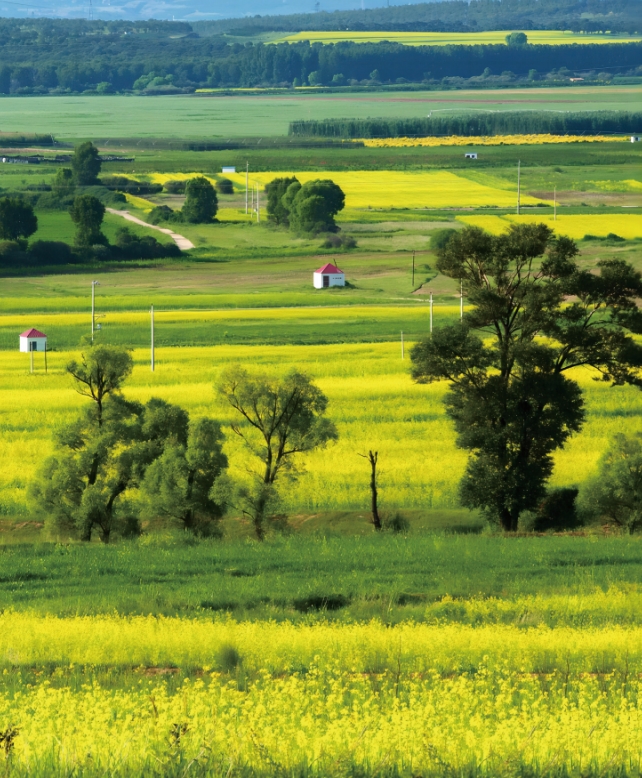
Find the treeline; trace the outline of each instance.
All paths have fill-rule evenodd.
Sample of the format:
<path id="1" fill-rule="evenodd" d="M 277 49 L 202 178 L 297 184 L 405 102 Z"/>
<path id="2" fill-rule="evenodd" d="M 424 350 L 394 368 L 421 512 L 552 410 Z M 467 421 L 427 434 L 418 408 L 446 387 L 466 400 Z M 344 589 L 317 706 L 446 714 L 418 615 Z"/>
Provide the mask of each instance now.
<path id="1" fill-rule="evenodd" d="M 531 80 L 537 80 L 544 74 L 563 72 L 565 81 L 574 72 L 595 72 L 603 69 L 606 80 L 616 73 L 637 74 L 642 66 L 642 44 L 528 45 L 511 47 L 504 45 L 472 46 L 417 47 L 385 42 L 369 44 L 341 43 L 334 45 L 311 44 L 306 41 L 293 44 L 230 44 L 223 38 L 190 39 L 155 39 L 142 36 L 105 36 L 99 37 L 84 36 L 57 46 L 34 44 L 30 46 L 6 45 L 0 49 L 0 94 L 34 94 L 94 91 L 98 93 L 135 90 L 148 94 L 172 93 L 210 87 L 247 87 L 422 82 L 438 82 L 445 78 L 469 78 L 479 76 L 530 74 Z"/>
<path id="2" fill-rule="evenodd" d="M 618 31 L 633 32 L 642 30 L 642 20 L 639 0 L 510 0 L 473 0 L 469 3 L 461 0 L 447 0 L 443 2 L 422 3 L 370 9 L 272 16 L 255 16 L 250 19 L 227 19 L 192 23 L 193 29 L 200 34 L 214 35 L 226 32 L 248 35 L 267 30 L 297 31 L 314 30 L 347 30 L 465 31 L 507 29 L 554 29 L 582 31 Z"/>
<path id="3" fill-rule="evenodd" d="M 386 118 L 310 120 L 290 122 L 289 135 L 343 138 L 372 138 L 455 135 L 460 136 L 488 136 L 508 134 L 579 134 L 594 135 L 606 133 L 637 134 L 642 131 L 642 112 L 634 113 L 607 111 L 563 114 L 548 112 L 514 112 L 486 113 L 430 117 L 411 119 L 390 119 Z"/>

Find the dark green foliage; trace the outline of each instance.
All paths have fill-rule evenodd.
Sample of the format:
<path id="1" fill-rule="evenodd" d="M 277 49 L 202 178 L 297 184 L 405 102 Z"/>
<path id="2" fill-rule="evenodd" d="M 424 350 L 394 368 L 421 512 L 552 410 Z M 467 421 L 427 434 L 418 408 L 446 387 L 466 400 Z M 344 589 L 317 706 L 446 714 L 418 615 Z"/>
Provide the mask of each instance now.
<path id="1" fill-rule="evenodd" d="M 99 183 L 98 178 L 101 168 L 101 163 L 98 150 L 89 140 L 75 147 L 71 162 L 75 183 L 80 186 L 91 186 Z"/>
<path id="2" fill-rule="evenodd" d="M 231 406 L 238 415 L 231 427 L 260 462 L 253 487 L 242 494 L 246 504 L 244 512 L 252 522 L 258 540 L 265 538 L 265 522 L 274 514 L 278 498 L 275 482 L 284 475 L 295 476 L 295 456 L 324 446 L 330 441 L 338 438 L 335 425 L 326 417 L 327 399 L 307 375 L 293 372 L 279 380 L 264 375 L 249 373 L 239 366 L 227 369 L 222 375 L 218 389 L 219 396 Z"/>
<path id="3" fill-rule="evenodd" d="M 37 231 L 38 225 L 38 221 L 32 206 L 19 198 L 5 198 L 0 198 L 0 236 L 1 240 L 16 241 L 22 238 L 27 238 Z"/>
<path id="4" fill-rule="evenodd" d="M 119 175 L 103 176 L 100 183 L 106 188 L 135 195 L 143 195 L 156 194 L 162 192 L 163 188 L 162 184 L 155 184 L 142 181 L 138 181 Z"/>
<path id="5" fill-rule="evenodd" d="M 291 184 L 295 183 L 299 184 L 297 177 L 281 177 L 272 180 L 265 186 L 265 190 L 267 197 L 267 209 L 268 219 L 275 224 L 285 226 L 289 226 L 289 209 L 283 204 L 282 199 Z"/>
<path id="6" fill-rule="evenodd" d="M 149 223 L 156 225 L 165 222 L 180 221 L 180 212 L 173 211 L 169 206 L 161 205 L 152 209 L 147 218 L 148 218 Z"/>
<path id="7" fill-rule="evenodd" d="M 69 212 L 72 220 L 77 226 L 74 242 L 76 246 L 85 247 L 96 245 L 106 245 L 108 241 L 101 231 L 101 227 L 105 212 L 105 207 L 94 195 L 84 194 L 75 198 Z"/>
<path id="8" fill-rule="evenodd" d="M 221 534 L 217 523 L 225 511 L 224 490 L 213 490 L 216 483 L 227 466 L 227 458 L 221 449 L 224 437 L 219 423 L 211 419 L 201 418 L 190 424 L 176 441 L 166 446 L 164 452 L 148 469 L 142 484 L 142 492 L 145 504 L 143 513 L 151 519 L 161 519 L 201 536 L 212 536 Z"/>
<path id="9" fill-rule="evenodd" d="M 322 248 L 333 249 L 340 249 L 349 250 L 357 247 L 357 240 L 351 235 L 329 233 L 322 244 L 321 243 Z"/>
<path id="10" fill-rule="evenodd" d="M 234 195 L 234 190 L 233 183 L 230 179 L 222 178 L 216 181 L 216 190 L 219 194 L 228 195 Z"/>
<path id="11" fill-rule="evenodd" d="M 642 529 L 642 433 L 630 435 L 616 434 L 609 448 L 600 460 L 596 477 L 582 489 L 582 500 L 585 511 L 589 517 L 617 527 L 629 533 L 633 533 Z"/>
<path id="12" fill-rule="evenodd" d="M 516 531 L 521 512 L 535 509 L 545 496 L 545 484 L 553 469 L 552 453 L 581 428 L 585 417 L 580 387 L 564 373 L 577 365 L 590 365 L 599 370 L 603 380 L 616 385 L 627 383 L 642 387 L 638 369 L 642 364 L 642 349 L 628 333 L 642 331 L 642 318 L 635 301 L 642 293 L 642 276 L 622 260 L 599 261 L 600 276 L 577 267 L 575 243 L 566 237 L 555 237 L 545 224 L 511 226 L 509 232 L 495 238 L 476 228 L 466 228 L 453 237 L 439 253 L 438 268 L 443 274 L 462 281 L 472 308 L 462 323 L 439 329 L 412 349 L 413 376 L 419 383 L 445 379 L 451 383 L 445 406 L 457 429 L 459 446 L 472 452 L 460 487 L 461 501 L 466 507 L 479 509 L 506 531 Z M 573 296 L 578 301 L 565 304 Z"/>
<path id="13" fill-rule="evenodd" d="M 218 208 L 218 204 L 216 192 L 211 183 L 204 177 L 197 177 L 189 180 L 186 186 L 186 200 L 181 212 L 181 216 L 183 221 L 191 223 L 211 223 L 215 218 Z"/>
<path id="14" fill-rule="evenodd" d="M 57 172 L 52 184 L 52 192 L 55 197 L 60 200 L 72 196 L 75 189 L 75 183 L 73 171 L 69 168 L 61 168 Z"/>
<path id="15" fill-rule="evenodd" d="M 462 136 L 488 136 L 508 134 L 582 134 L 595 135 L 605 133 L 636 133 L 642 125 L 642 113 L 607 111 L 568 113 L 525 111 L 508 111 L 504 112 L 479 112 L 474 114 L 440 115 L 414 119 L 390 119 L 384 118 L 350 119 L 304 120 L 290 123 L 289 135 L 306 136 L 357 138 L 457 135 Z"/>
<path id="16" fill-rule="evenodd" d="M 74 262 L 75 258 L 70 246 L 64 242 L 58 241 L 45 241 L 39 240 L 31 244 L 28 249 L 28 253 L 37 265 L 59 265 L 70 264 Z"/>
<path id="17" fill-rule="evenodd" d="M 526 33 L 520 32 L 513 32 L 506 35 L 505 40 L 507 45 L 511 47 L 518 47 L 527 45 L 528 41 Z"/>
<path id="18" fill-rule="evenodd" d="M 81 412 L 75 421 L 57 430 L 54 434 L 56 453 L 46 460 L 30 489 L 31 499 L 53 531 L 77 535 L 81 540 L 90 541 L 94 531 L 99 531 L 101 542 L 108 543 L 114 531 L 129 537 L 137 533 L 138 521 L 135 507 L 126 500 L 127 491 L 140 484 L 149 465 L 162 454 L 166 445 L 175 445 L 185 438 L 188 418 L 186 412 L 161 400 L 152 398 L 146 405 L 125 400 L 119 390 L 133 367 L 131 355 L 122 348 L 97 345 L 83 353 L 81 364 L 70 362 L 66 370 L 74 377 L 79 393 L 91 399 L 93 403 Z"/>
<path id="19" fill-rule="evenodd" d="M 169 180 L 165 182 L 164 187 L 165 191 L 172 194 L 184 194 L 187 182 L 184 180 Z"/>
<path id="20" fill-rule="evenodd" d="M 290 184 L 281 199 L 282 207 L 288 212 L 288 222 L 292 230 L 302 233 L 311 234 L 317 234 L 321 232 L 335 232 L 337 229 L 334 217 L 344 207 L 345 197 L 340 187 L 330 180 L 319 179 L 306 182 L 303 186 L 297 181 Z"/>
<path id="21" fill-rule="evenodd" d="M 457 233 L 457 229 L 447 228 L 434 230 L 430 235 L 430 249 L 434 251 L 445 248 L 452 237 Z"/>
<path id="22" fill-rule="evenodd" d="M 116 246 L 112 248 L 112 254 L 117 257 L 121 256 L 126 259 L 147 259 L 171 257 L 177 257 L 181 255 L 180 250 L 174 242 L 162 243 L 152 236 L 148 236 L 140 237 L 131 232 L 127 227 L 119 229 L 116 239 Z"/>
<path id="23" fill-rule="evenodd" d="M 560 531 L 575 529 L 581 525 L 576 506 L 576 501 L 579 491 L 575 486 L 550 490 L 537 508 L 531 528 L 535 531 L 541 532 L 550 531 Z"/>

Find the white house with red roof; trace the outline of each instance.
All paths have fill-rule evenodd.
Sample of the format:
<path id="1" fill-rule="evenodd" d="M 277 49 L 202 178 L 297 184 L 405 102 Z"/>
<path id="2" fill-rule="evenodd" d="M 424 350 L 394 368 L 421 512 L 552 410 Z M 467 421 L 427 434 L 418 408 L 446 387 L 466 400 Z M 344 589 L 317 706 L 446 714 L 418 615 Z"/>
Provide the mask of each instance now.
<path id="1" fill-rule="evenodd" d="M 314 288 L 321 289 L 336 286 L 345 286 L 345 273 L 331 263 L 327 263 L 313 273 L 313 282 Z"/>
<path id="2" fill-rule="evenodd" d="M 47 338 L 45 334 L 34 328 L 32 328 L 20 334 L 20 352 L 26 353 L 31 352 L 46 352 Z"/>

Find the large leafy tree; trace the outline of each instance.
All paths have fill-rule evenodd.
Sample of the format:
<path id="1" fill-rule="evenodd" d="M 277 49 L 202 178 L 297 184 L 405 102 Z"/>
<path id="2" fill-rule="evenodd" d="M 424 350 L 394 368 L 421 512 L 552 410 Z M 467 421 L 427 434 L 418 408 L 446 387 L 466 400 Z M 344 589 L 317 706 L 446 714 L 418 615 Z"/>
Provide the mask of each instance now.
<path id="1" fill-rule="evenodd" d="M 295 183 L 299 184 L 297 177 L 280 177 L 274 179 L 267 184 L 265 188 L 267 199 L 267 209 L 268 219 L 272 222 L 278 225 L 289 226 L 289 211 L 282 199 L 286 193 L 290 185 Z"/>
<path id="2" fill-rule="evenodd" d="M 438 254 L 437 268 L 444 274 L 462 282 L 471 308 L 462 323 L 437 329 L 432 336 L 412 348 L 412 375 L 417 382 L 448 381 L 451 385 L 445 400 L 447 411 L 455 424 L 459 446 L 472 452 L 459 490 L 464 506 L 481 509 L 507 532 L 516 530 L 521 512 L 534 509 L 545 494 L 545 484 L 552 471 L 552 454 L 575 432 L 581 430 L 585 414 L 580 388 L 567 371 L 582 366 L 594 368 L 601 380 L 617 385 L 628 383 L 642 387 L 638 369 L 642 364 L 642 350 L 629 333 L 642 331 L 642 319 L 635 302 L 642 293 L 642 277 L 625 261 L 612 259 L 598 262 L 599 273 L 583 270 L 576 264 L 577 247 L 571 239 L 555 236 L 545 224 L 512 225 L 507 234 L 495 237 L 471 226 L 457 233 Z"/>
<path id="3" fill-rule="evenodd" d="M 245 494 L 246 507 L 245 512 L 252 521 L 257 539 L 262 540 L 265 535 L 265 523 L 277 497 L 275 482 L 285 473 L 293 477 L 296 473 L 295 456 L 324 446 L 338 437 L 336 427 L 326 416 L 327 398 L 308 376 L 294 371 L 281 379 L 259 374 L 252 374 L 240 367 L 233 367 L 223 373 L 218 389 L 219 395 L 228 402 L 240 418 L 231 425 L 233 432 L 241 438 L 249 450 L 260 462 L 260 469 L 255 474 L 253 488 Z"/>
<path id="4" fill-rule="evenodd" d="M 206 178 L 201 176 L 189 180 L 186 186 L 186 198 L 185 203 L 181 211 L 182 220 L 191 223 L 211 223 L 215 217 L 218 209 L 218 201 L 216 191 L 210 182 Z"/>
<path id="5" fill-rule="evenodd" d="M 98 150 L 91 141 L 87 141 L 76 146 L 71 160 L 71 164 L 74 178 L 77 185 L 82 186 L 90 186 L 98 183 L 98 178 L 101 168 L 101 162 Z"/>
<path id="6" fill-rule="evenodd" d="M 345 195 L 339 186 L 332 181 L 319 179 L 310 181 L 302 185 L 296 180 L 289 185 L 281 199 L 282 208 L 287 212 L 288 223 L 293 231 L 311 234 L 323 232 L 333 232 L 337 230 L 335 217 L 345 204 Z"/>
<path id="7" fill-rule="evenodd" d="M 146 515 L 153 519 L 162 518 L 198 535 L 209 536 L 220 534 L 218 523 L 225 511 L 225 495 L 223 474 L 228 462 L 222 448 L 224 437 L 218 422 L 208 418 L 201 418 L 190 424 L 187 440 L 179 437 L 171 444 L 166 446 L 161 456 L 153 462 L 147 470 L 142 485 Z"/>
<path id="8" fill-rule="evenodd" d="M 79 413 L 77 419 L 54 432 L 55 453 L 45 461 L 30 489 L 30 496 L 50 527 L 77 535 L 81 540 L 90 541 L 95 530 L 106 544 L 115 530 L 123 534 L 137 530 L 138 522 L 136 512 L 126 499 L 127 492 L 140 484 L 148 466 L 163 453 L 165 446 L 186 439 L 187 419 L 186 411 L 154 398 L 145 405 L 125 400 L 120 391 L 123 382 L 131 371 L 131 357 L 124 349 L 100 345 L 83 355 L 82 364 L 71 362 L 67 371 L 74 377 L 79 393 L 93 401 Z"/>
<path id="9" fill-rule="evenodd" d="M 0 201 L 0 238 L 13 241 L 23 238 L 27 238 L 37 231 L 38 225 L 38 221 L 32 206 L 19 198 L 2 198 Z"/>
<path id="10" fill-rule="evenodd" d="M 93 195 L 86 194 L 75 197 L 69 212 L 72 220 L 76 225 L 75 245 L 82 247 L 107 244 L 107 239 L 101 231 L 101 227 L 105 212 L 105 206 Z"/>

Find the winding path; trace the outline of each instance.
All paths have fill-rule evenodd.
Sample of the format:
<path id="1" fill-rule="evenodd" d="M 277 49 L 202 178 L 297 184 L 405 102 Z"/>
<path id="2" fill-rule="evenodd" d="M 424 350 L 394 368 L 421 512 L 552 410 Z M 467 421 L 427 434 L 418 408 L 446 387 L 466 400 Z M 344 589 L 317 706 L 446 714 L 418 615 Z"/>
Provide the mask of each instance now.
<path id="1" fill-rule="evenodd" d="M 185 251 L 195 247 L 191 241 L 185 237 L 172 231 L 170 228 L 163 228 L 147 223 L 131 214 L 125 210 L 123 211 L 110 208 L 106 208 L 107 212 L 121 217 L 129 221 L 148 228 L 155 230 L 170 236 L 180 250 Z"/>

